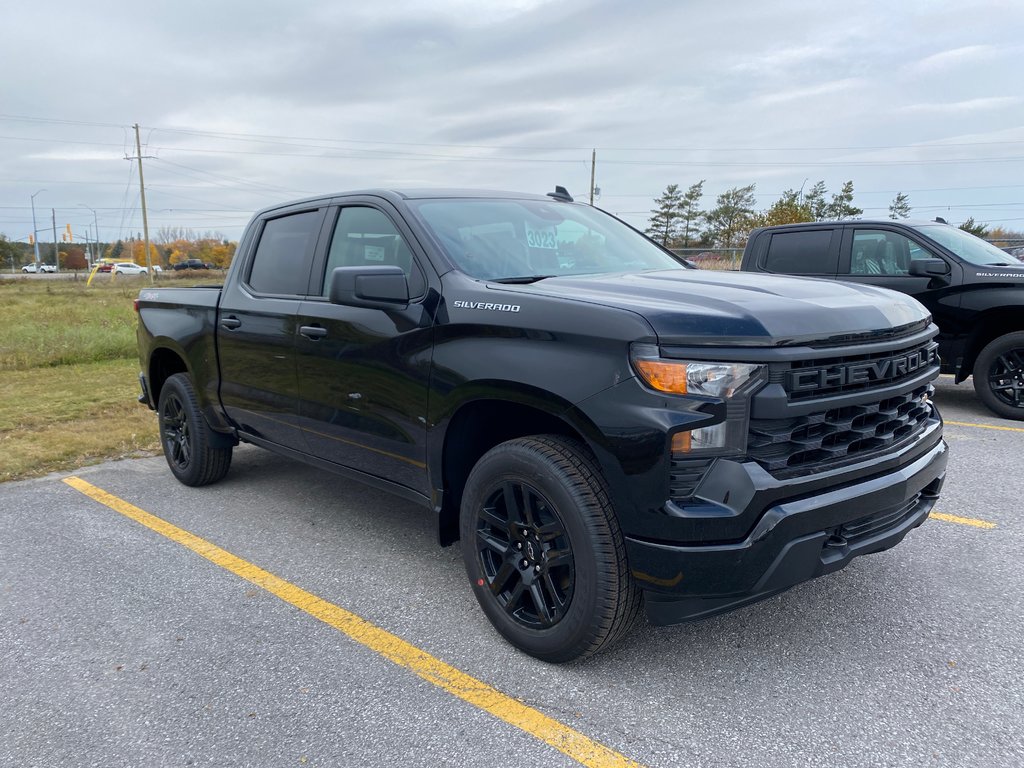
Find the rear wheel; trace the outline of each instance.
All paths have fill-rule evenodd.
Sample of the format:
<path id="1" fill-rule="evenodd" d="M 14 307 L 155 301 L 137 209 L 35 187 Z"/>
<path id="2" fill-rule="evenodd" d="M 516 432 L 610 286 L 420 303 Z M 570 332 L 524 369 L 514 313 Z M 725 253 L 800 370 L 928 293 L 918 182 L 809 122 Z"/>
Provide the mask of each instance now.
<path id="1" fill-rule="evenodd" d="M 626 633 L 640 610 L 640 594 L 628 570 L 622 536 L 604 483 L 596 466 L 579 443 L 557 436 L 537 436 L 507 441 L 485 454 L 471 472 L 465 488 L 460 517 L 462 551 L 468 575 L 478 601 L 491 623 L 508 642 L 534 657 L 551 662 L 564 662 L 598 653 Z"/>
<path id="2" fill-rule="evenodd" d="M 978 397 L 990 410 L 1005 418 L 1024 421 L 1024 332 L 1013 332 L 1000 337 L 989 343 L 978 356 L 973 371 L 973 382 Z"/>
<path id="3" fill-rule="evenodd" d="M 230 468 L 233 446 L 214 445 L 216 439 L 202 415 L 188 374 L 180 373 L 171 376 L 165 381 L 160 392 L 158 407 L 160 436 L 166 460 L 172 472 L 179 481 L 190 486 L 201 486 L 221 480 Z"/>

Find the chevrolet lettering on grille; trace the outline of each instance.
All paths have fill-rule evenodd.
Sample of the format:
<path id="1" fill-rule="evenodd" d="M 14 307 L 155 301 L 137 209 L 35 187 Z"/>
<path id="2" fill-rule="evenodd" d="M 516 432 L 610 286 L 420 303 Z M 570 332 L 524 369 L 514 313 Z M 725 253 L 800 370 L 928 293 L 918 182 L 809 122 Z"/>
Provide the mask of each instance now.
<path id="1" fill-rule="evenodd" d="M 937 363 L 937 348 L 933 345 L 910 352 L 874 360 L 832 365 L 826 367 L 795 370 L 788 372 L 787 387 L 788 392 L 806 392 L 822 389 L 831 389 L 851 385 L 869 385 L 898 379 Z"/>

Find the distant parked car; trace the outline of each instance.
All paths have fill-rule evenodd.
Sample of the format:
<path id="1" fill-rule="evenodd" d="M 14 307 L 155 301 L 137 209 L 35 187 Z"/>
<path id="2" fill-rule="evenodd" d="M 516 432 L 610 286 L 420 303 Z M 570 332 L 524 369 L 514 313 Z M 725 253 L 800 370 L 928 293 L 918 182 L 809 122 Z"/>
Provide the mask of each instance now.
<path id="1" fill-rule="evenodd" d="M 38 270 L 36 264 L 32 263 L 33 264 L 27 264 L 22 267 L 22 272 L 27 274 L 30 273 L 36 273 Z"/>
<path id="2" fill-rule="evenodd" d="M 131 262 L 120 262 L 113 265 L 113 271 L 115 275 L 120 274 L 135 275 L 148 274 L 147 268 Z"/>
<path id="3" fill-rule="evenodd" d="M 209 269 L 208 265 L 203 262 L 199 259 L 188 259 L 181 262 L 179 262 L 173 265 L 173 270 L 200 269 Z"/>
<path id="4" fill-rule="evenodd" d="M 38 266 L 38 272 L 43 273 L 56 273 L 57 269 L 55 265 L 43 263 Z"/>

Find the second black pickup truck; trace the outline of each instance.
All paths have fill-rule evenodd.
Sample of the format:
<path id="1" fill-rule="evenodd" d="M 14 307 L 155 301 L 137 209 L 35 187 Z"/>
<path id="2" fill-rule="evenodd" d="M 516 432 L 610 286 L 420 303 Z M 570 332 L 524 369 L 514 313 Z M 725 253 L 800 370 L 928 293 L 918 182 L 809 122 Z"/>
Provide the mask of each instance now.
<path id="1" fill-rule="evenodd" d="M 364 191 L 298 201 L 258 212 L 245 232 L 224 287 L 145 289 L 138 298 L 142 401 L 157 411 L 169 469 L 186 485 L 199 486 L 224 477 L 238 441 L 252 443 L 417 501 L 435 514 L 442 544 L 460 539 L 470 587 L 492 624 L 513 646 L 555 663 L 594 653 L 624 634 L 641 609 L 659 625 L 699 618 L 753 602 L 844 566 L 857 556 L 889 549 L 927 518 L 942 485 L 947 456 L 930 383 L 938 374 L 934 324 L 920 303 L 891 291 L 825 282 L 695 271 L 616 218 L 573 200 L 560 188 L 548 196 L 452 191 Z"/>
<path id="2" fill-rule="evenodd" d="M 993 412 L 1007 419 L 1024 420 L 1024 263 L 980 238 L 940 221 L 859 221 L 809 222 L 754 229 L 744 251 L 741 269 L 747 271 L 828 278 L 893 289 L 911 295 L 929 310 L 939 328 L 938 343 L 943 372 L 954 374 L 957 384 L 972 376 L 977 397 Z"/>

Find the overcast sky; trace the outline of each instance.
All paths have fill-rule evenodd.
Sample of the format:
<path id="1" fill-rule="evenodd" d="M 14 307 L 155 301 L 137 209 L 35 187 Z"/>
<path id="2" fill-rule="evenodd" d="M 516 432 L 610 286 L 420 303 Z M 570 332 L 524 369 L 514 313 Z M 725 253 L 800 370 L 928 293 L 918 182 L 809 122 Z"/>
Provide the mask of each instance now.
<path id="1" fill-rule="evenodd" d="M 908 193 L 915 218 L 942 216 L 1024 231 L 1024 1 L 981 2 L 878 2 L 579 0 L 431 0 L 427 2 L 273 2 L 222 0 L 129 3 L 39 0 L 5 4 L 0 52 L 0 233 L 24 241 L 32 230 L 32 195 L 39 229 L 69 223 L 80 236 L 97 217 L 102 241 L 131 236 L 142 229 L 134 142 L 133 124 L 140 124 L 151 233 L 175 226 L 237 239 L 251 213 L 264 206 L 303 196 L 370 187 L 465 187 L 547 192 L 559 183 L 584 200 L 590 185 L 591 150 L 596 148 L 598 205 L 644 228 L 654 199 L 672 182 L 684 187 L 705 178 L 705 208 L 726 188 L 755 183 L 761 209 L 785 191 L 824 180 L 830 192 L 853 179 L 856 204 L 882 219 L 898 190 Z"/>

